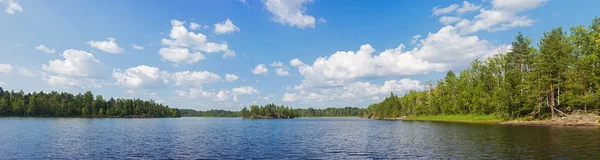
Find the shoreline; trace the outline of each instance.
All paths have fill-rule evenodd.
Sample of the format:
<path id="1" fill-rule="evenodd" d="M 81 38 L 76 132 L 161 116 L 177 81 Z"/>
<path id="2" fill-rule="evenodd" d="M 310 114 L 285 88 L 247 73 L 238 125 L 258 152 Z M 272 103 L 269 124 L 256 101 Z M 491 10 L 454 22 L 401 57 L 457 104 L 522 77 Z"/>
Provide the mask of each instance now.
<path id="1" fill-rule="evenodd" d="M 437 115 L 435 116 L 407 116 L 392 118 L 384 118 L 378 120 L 385 120 L 416 121 L 442 122 L 462 123 L 481 124 L 515 125 L 516 126 L 600 126 L 600 123 L 580 122 L 567 122 L 555 121 L 550 119 L 542 120 L 533 120 L 529 121 L 521 120 L 506 120 L 500 119 L 490 115 Z"/>

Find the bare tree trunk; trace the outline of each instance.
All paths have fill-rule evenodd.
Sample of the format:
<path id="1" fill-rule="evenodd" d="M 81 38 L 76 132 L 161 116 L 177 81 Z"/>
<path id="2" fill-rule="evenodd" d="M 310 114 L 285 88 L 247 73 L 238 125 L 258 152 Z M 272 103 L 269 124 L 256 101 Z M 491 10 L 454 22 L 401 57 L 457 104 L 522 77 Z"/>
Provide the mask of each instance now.
<path id="1" fill-rule="evenodd" d="M 552 82 L 551 81 L 549 86 L 550 90 L 549 99 L 549 104 L 551 108 L 552 119 L 553 118 L 555 117 L 555 113 L 554 109 L 555 105 L 554 98 L 554 94 Z"/>

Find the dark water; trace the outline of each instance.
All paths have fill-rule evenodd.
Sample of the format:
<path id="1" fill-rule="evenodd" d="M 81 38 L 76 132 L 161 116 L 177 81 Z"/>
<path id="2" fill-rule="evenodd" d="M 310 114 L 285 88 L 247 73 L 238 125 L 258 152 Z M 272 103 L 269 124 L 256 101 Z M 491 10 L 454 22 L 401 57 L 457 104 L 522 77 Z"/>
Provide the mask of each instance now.
<path id="1" fill-rule="evenodd" d="M 287 159 L 440 159 L 600 159 L 600 127 L 553 127 L 513 126 L 428 122 L 384 121 L 352 118 L 307 118 L 272 120 L 245 120 L 238 118 L 192 118 L 158 119 L 92 119 L 70 118 L 0 118 L 0 159 L 111 159 Z"/>

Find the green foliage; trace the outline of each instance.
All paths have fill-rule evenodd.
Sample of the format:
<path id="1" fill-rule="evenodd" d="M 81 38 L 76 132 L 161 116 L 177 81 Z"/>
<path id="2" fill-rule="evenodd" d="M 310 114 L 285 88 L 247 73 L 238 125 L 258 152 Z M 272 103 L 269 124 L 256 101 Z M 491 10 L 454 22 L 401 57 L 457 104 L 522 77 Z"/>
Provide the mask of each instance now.
<path id="1" fill-rule="evenodd" d="M 371 104 L 362 116 L 376 119 L 393 118 L 404 116 L 459 115 L 497 115 L 507 119 L 534 118 L 546 118 L 554 116 L 559 111 L 567 112 L 577 110 L 600 110 L 600 18 L 595 18 L 587 29 L 582 26 L 577 26 L 570 29 L 570 34 L 565 33 L 560 27 L 544 33 L 539 44 L 539 49 L 534 48 L 531 44 L 531 40 L 519 32 L 512 43 L 512 49 L 505 54 L 497 54 L 482 61 L 474 60 L 469 67 L 459 73 L 458 78 L 452 70 L 447 73 L 445 78 L 436 82 L 426 82 L 424 91 L 411 91 L 400 97 L 393 94 L 378 103 Z"/>
<path id="2" fill-rule="evenodd" d="M 242 115 L 241 113 L 236 111 L 216 110 L 200 111 L 196 111 L 192 109 L 181 109 L 180 111 L 182 116 L 187 117 L 241 117 Z"/>
<path id="3" fill-rule="evenodd" d="M 346 117 L 350 116 L 354 116 L 354 117 L 362 115 L 362 114 L 366 109 L 362 108 L 352 107 L 346 107 L 344 108 L 334 108 L 316 109 L 312 108 L 302 109 L 293 109 L 295 115 L 299 117 L 341 117 L 346 116 Z"/>
<path id="4" fill-rule="evenodd" d="M 107 102 L 103 97 L 99 95 L 94 98 L 92 92 L 88 91 L 83 94 L 75 95 L 68 93 L 49 92 L 51 93 L 35 92 L 26 94 L 22 91 L 18 92 L 3 90 L 0 86 L 0 116 L 19 116 L 54 117 L 181 117 L 180 113 L 178 109 L 172 109 L 159 103 L 154 102 L 153 100 L 147 101 L 136 99 L 124 99 L 120 98 L 116 99 L 111 98 Z"/>
<path id="5" fill-rule="evenodd" d="M 284 105 L 278 106 L 277 106 L 273 104 L 268 104 L 264 106 L 265 107 L 254 105 L 250 106 L 250 110 L 249 114 L 244 115 L 244 118 L 260 119 L 265 118 L 269 119 L 274 118 L 292 118 L 296 117 L 296 115 L 292 109 L 288 107 L 282 106 Z M 246 108 L 242 109 L 243 110 Z"/>

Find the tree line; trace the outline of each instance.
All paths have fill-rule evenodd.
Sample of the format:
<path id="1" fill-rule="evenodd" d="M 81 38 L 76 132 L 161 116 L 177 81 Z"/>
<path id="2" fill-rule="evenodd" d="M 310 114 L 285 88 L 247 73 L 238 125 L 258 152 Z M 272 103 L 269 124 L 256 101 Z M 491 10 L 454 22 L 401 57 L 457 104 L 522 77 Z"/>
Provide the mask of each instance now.
<path id="1" fill-rule="evenodd" d="M 268 104 L 264 106 L 252 105 L 251 105 L 249 110 L 245 107 L 240 111 L 242 115 L 243 118 L 260 119 L 266 118 L 269 119 L 274 118 L 272 119 L 279 118 L 293 118 L 297 116 L 291 108 L 282 105 L 278 106 L 274 104 Z"/>
<path id="2" fill-rule="evenodd" d="M 191 109 L 180 109 L 181 115 L 184 117 L 240 117 L 242 116 L 241 112 L 237 111 L 217 110 L 199 111 L 198 111 Z"/>
<path id="3" fill-rule="evenodd" d="M 302 117 L 327 117 L 348 116 L 356 116 L 363 115 L 361 114 L 367 110 L 365 108 L 351 107 L 346 107 L 344 108 L 334 108 L 316 109 L 312 108 L 302 109 L 293 109 L 294 112 L 297 116 Z"/>
<path id="4" fill-rule="evenodd" d="M 53 91 L 48 93 L 42 92 L 35 92 L 26 94 L 22 91 L 16 92 L 3 90 L 0 86 L 0 116 L 21 116 L 44 117 L 180 117 L 181 115 L 178 109 L 170 108 L 152 100 L 128 99 L 121 98 L 105 100 L 102 95 L 98 95 L 94 96 L 90 90 L 82 94 L 80 93 L 76 95 L 64 92 L 60 93 Z"/>
<path id="5" fill-rule="evenodd" d="M 362 116 L 376 118 L 390 118 L 409 115 L 488 114 L 495 114 L 507 119 L 524 118 L 536 118 L 541 119 L 553 117 L 577 110 L 587 111 L 600 109 L 600 18 L 594 18 L 587 28 L 581 25 L 570 28 L 569 32 L 565 32 L 562 27 L 555 28 L 550 31 L 544 33 L 537 46 L 533 48 L 531 39 L 519 32 L 512 43 L 512 49 L 505 54 L 498 54 L 483 61 L 477 60 L 473 61 L 468 68 L 462 71 L 457 75 L 450 70 L 444 78 L 434 83 L 430 81 L 426 82 L 424 91 L 410 91 L 403 96 L 391 95 L 378 103 L 371 104 Z"/>

